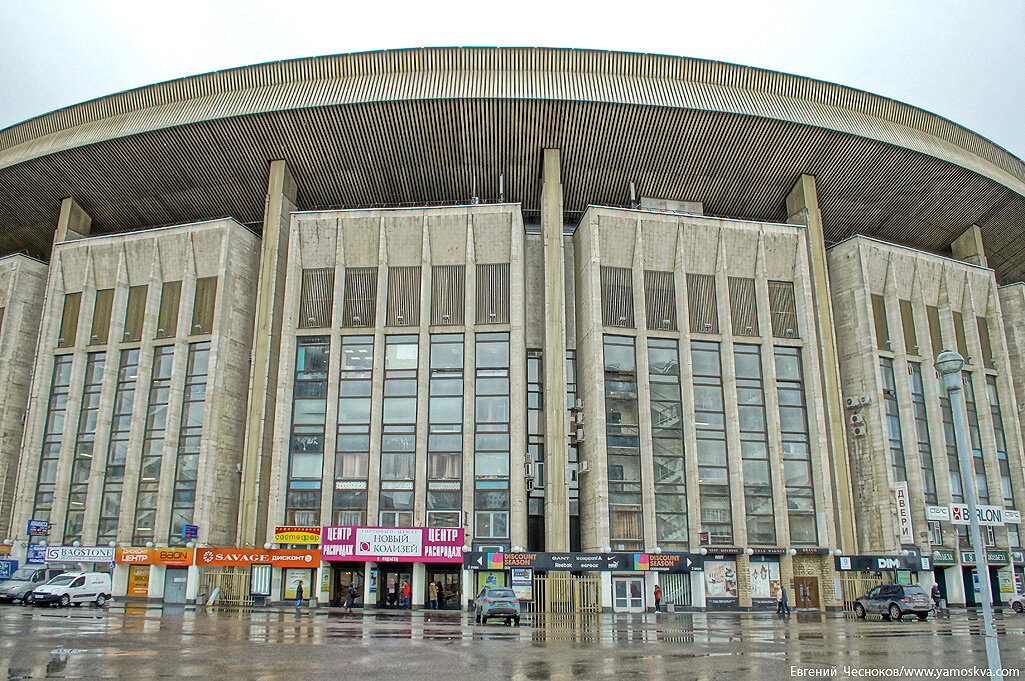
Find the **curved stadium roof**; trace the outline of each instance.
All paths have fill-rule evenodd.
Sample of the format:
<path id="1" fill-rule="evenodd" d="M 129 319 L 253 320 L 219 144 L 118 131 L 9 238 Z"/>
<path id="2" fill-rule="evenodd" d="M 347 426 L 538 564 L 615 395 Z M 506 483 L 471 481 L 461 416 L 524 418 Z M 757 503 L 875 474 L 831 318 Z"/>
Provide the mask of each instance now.
<path id="1" fill-rule="evenodd" d="M 427 48 L 326 56 L 256 65 L 190 77 L 127 91 L 52 112 L 0 131 L 0 254 L 22 251 L 47 258 L 62 198 L 72 196 L 93 216 L 93 233 L 107 233 L 228 215 L 250 224 L 262 220 L 268 160 L 287 158 L 297 182 L 299 209 L 467 202 L 474 179 L 483 200 L 498 199 L 498 176 L 504 175 L 505 199 L 539 210 L 541 153 L 546 146 L 562 149 L 565 206 L 570 221 L 589 204 L 626 205 L 631 180 L 643 196 L 704 202 L 706 215 L 783 222 L 786 196 L 800 172 L 816 175 L 827 240 L 836 241 L 857 233 L 941 253 L 971 224 L 980 224 L 989 262 L 1001 284 L 1025 279 L 1025 164 L 995 144 L 946 119 L 899 102 L 835 84 L 743 66 L 679 57 L 577 50 L 518 48 Z"/>

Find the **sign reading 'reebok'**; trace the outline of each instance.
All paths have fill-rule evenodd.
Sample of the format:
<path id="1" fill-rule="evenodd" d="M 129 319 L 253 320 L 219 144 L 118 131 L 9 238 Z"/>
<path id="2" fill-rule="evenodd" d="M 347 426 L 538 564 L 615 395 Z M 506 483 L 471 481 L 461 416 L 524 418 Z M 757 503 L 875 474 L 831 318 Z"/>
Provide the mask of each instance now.
<path id="1" fill-rule="evenodd" d="M 399 528 L 377 527 L 325 527 L 322 535 L 321 554 L 324 560 L 341 560 L 387 562 L 436 562 L 461 563 L 463 559 L 464 530 L 460 528 Z"/>

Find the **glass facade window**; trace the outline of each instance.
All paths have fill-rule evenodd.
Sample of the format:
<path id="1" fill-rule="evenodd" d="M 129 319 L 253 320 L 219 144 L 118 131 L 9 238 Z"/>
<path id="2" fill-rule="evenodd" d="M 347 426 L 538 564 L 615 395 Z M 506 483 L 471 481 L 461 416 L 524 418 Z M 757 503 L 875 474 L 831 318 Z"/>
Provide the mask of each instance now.
<path id="1" fill-rule="evenodd" d="M 543 500 L 545 495 L 544 444 L 545 415 L 544 408 L 543 375 L 543 357 L 541 349 L 532 349 L 527 351 L 527 437 L 528 459 L 533 466 L 529 497 Z"/>
<path id="2" fill-rule="evenodd" d="M 577 475 L 571 475 L 569 479 L 569 504 L 571 536 L 571 546 L 575 540 L 579 545 L 579 481 Z M 567 409 L 575 407 L 577 398 L 576 363 L 576 351 L 570 348 L 566 353 L 567 405 Z M 568 447 L 568 459 L 572 468 L 576 468 L 579 461 L 577 444 L 570 443 Z M 579 547 L 571 550 L 579 550 Z"/>
<path id="3" fill-rule="evenodd" d="M 937 498 L 934 467 L 927 410 L 925 399 L 921 367 L 920 363 L 909 362 L 912 406 L 914 412 L 918 451 L 921 464 L 925 501 L 929 504 L 938 504 Z"/>
<path id="4" fill-rule="evenodd" d="M 332 520 L 335 525 L 343 526 L 364 525 L 366 520 L 367 484 L 369 470 L 374 336 L 344 336 L 341 340 L 341 361 L 339 385 L 336 448 L 334 476 L 335 482 L 332 500 Z M 303 387 L 319 389 L 317 384 L 304 382 Z"/>
<path id="5" fill-rule="evenodd" d="M 658 546 L 664 550 L 686 549 L 689 543 L 686 494 L 683 431 L 683 416 L 681 399 L 679 350 L 677 340 L 648 338 L 648 357 L 654 478 L 656 537 Z"/>
<path id="6" fill-rule="evenodd" d="M 815 503 L 802 361 L 800 348 L 790 347 L 775 347 L 775 364 L 786 494 L 791 544 L 812 544 L 817 542 L 817 528 L 815 512 Z"/>
<path id="7" fill-rule="evenodd" d="M 695 413 L 695 422 L 699 486 L 699 500 L 701 512 L 701 533 L 706 533 L 710 544 L 733 544 L 732 519 L 728 464 L 720 344 L 715 342 L 691 342 L 691 351 Z"/>
<path id="8" fill-rule="evenodd" d="M 137 497 L 133 541 L 137 545 L 154 539 L 156 522 L 157 503 L 166 429 L 174 348 L 173 344 L 154 347 L 153 367 L 147 406 L 146 426 L 144 436 Z"/>
<path id="9" fill-rule="evenodd" d="M 184 543 L 183 532 L 185 524 L 192 524 L 195 507 L 200 449 L 209 367 L 210 341 L 189 344 L 176 462 L 171 511 L 170 540 L 177 543 Z"/>
<path id="10" fill-rule="evenodd" d="M 606 438 L 611 547 L 616 550 L 637 550 L 642 548 L 643 530 L 640 451 L 638 425 L 638 398 L 634 339 L 629 337 L 606 335 L 604 339 L 604 359 Z"/>
<path id="11" fill-rule="evenodd" d="M 995 445 L 1000 476 L 1003 504 L 1005 508 L 1014 508 L 1014 497 L 1009 466 L 1006 439 L 1003 424 L 996 377 L 991 375 L 986 375 L 987 391 L 990 407 L 993 426 Z"/>
<path id="12" fill-rule="evenodd" d="M 986 475 L 981 439 L 981 433 L 974 391 L 974 384 L 971 372 L 962 372 L 963 379 L 967 422 L 977 491 L 979 504 L 986 505 L 990 504 L 990 495 L 988 481 Z"/>
<path id="13" fill-rule="evenodd" d="M 417 375 L 419 364 L 418 336 L 414 335 L 392 335 L 385 338 L 385 365 L 381 444 L 380 501 L 380 525 L 385 526 L 412 526 L 414 497 L 413 492 L 417 410 Z"/>
<path id="14" fill-rule="evenodd" d="M 734 350 L 741 452 L 743 475 L 747 535 L 749 543 L 771 545 L 776 543 L 775 523 L 773 509 L 772 482 L 769 461 L 769 446 L 760 345 L 735 345 Z"/>
<path id="15" fill-rule="evenodd" d="M 951 492 L 951 502 L 956 503 L 964 503 L 963 489 L 957 453 L 951 406 L 950 400 L 943 384 L 944 379 L 940 378 L 940 402 L 944 434 L 945 448 Z"/>
<path id="16" fill-rule="evenodd" d="M 880 366 L 883 389 L 883 396 L 886 418 L 886 430 L 890 454 L 891 468 L 895 482 L 907 482 L 906 466 L 900 427 L 899 409 L 896 394 L 893 360 L 888 358 L 880 358 Z"/>
<path id="17" fill-rule="evenodd" d="M 297 338 L 296 360 L 293 387 L 292 423 L 289 440 L 288 482 L 285 506 L 285 524 L 297 526 L 319 526 L 325 436 L 330 340 L 327 336 L 303 336 Z"/>
<path id="18" fill-rule="evenodd" d="M 478 539 L 501 539 L 509 537 L 510 475 L 510 351 L 509 333 L 480 333 L 475 336 L 475 429 L 474 458 L 475 480 L 474 507 L 474 533 Z"/>
<path id="19" fill-rule="evenodd" d="M 39 469 L 33 508 L 33 519 L 49 521 L 53 503 L 57 469 L 62 437 L 64 430 L 71 375 L 72 355 L 59 355 L 54 358 L 54 363 L 46 421 L 44 429 Z"/>
<path id="20" fill-rule="evenodd" d="M 97 543 L 104 544 L 116 540 L 120 514 L 120 508 L 128 447 L 130 426 L 137 384 L 140 350 L 136 348 L 121 351 L 108 446 L 98 526 Z"/>
<path id="21" fill-rule="evenodd" d="M 930 544 L 934 546 L 943 546 L 943 539 L 941 522 L 937 520 L 928 521 L 928 531 Z"/>
<path id="22" fill-rule="evenodd" d="M 429 366 L 428 447 L 427 515 L 429 527 L 460 527 L 462 523 L 462 496 L 461 492 L 463 436 L 464 343 L 462 334 L 436 334 L 431 337 Z"/>
<path id="23" fill-rule="evenodd" d="M 64 541 L 67 545 L 76 540 L 81 540 L 86 506 L 90 470 L 93 458 L 100 397 L 106 356 L 105 352 L 89 353 L 87 360 L 85 377 L 68 496 L 68 504 L 64 532 Z"/>

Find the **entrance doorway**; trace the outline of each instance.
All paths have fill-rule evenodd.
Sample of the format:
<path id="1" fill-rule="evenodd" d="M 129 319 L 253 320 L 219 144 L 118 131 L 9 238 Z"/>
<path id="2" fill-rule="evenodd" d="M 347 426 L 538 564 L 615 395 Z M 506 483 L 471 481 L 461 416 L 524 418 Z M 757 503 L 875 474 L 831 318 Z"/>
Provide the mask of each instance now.
<path id="1" fill-rule="evenodd" d="M 640 613 L 645 611 L 644 596 L 644 579 L 639 577 L 618 577 L 613 579 L 613 612 Z"/>
<path id="2" fill-rule="evenodd" d="M 165 575 L 163 597 L 164 603 L 171 604 L 184 604 L 186 601 L 186 589 L 188 572 L 187 568 L 174 568 L 168 567 L 165 571 Z"/>
<path id="3" fill-rule="evenodd" d="M 425 607 L 430 607 L 430 584 L 435 584 L 438 588 L 438 609 L 444 609 L 457 610 L 461 609 L 461 568 L 432 568 L 428 567 L 426 574 L 426 580 L 424 598 Z"/>
<path id="4" fill-rule="evenodd" d="M 378 592 L 378 607 L 401 608 L 403 604 L 402 599 L 403 586 L 408 583 L 412 588 L 412 564 L 404 563 L 381 565 L 379 569 Z M 412 591 L 409 598 L 412 602 Z"/>
<path id="5" fill-rule="evenodd" d="M 363 563 L 341 563 L 331 565 L 331 584 L 330 601 L 331 605 L 337 607 L 344 604 L 349 585 L 352 584 L 356 590 L 356 597 L 354 601 L 354 607 L 363 607 L 364 585 L 365 577 Z"/>
<path id="6" fill-rule="evenodd" d="M 819 609 L 820 605 L 819 599 L 818 582 L 818 577 L 806 577 L 794 576 L 794 603 L 796 608 L 809 609 Z"/>

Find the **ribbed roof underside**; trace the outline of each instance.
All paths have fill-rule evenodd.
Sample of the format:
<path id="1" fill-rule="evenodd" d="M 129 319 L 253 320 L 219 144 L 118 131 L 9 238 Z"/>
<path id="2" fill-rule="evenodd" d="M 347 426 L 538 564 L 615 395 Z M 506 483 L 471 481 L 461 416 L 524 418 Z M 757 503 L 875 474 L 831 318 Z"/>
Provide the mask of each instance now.
<path id="1" fill-rule="evenodd" d="M 504 175 L 505 200 L 539 209 L 541 152 L 546 146 L 562 149 L 565 208 L 577 212 L 591 204 L 624 205 L 632 181 L 643 196 L 704 202 L 706 214 L 757 220 L 785 220 L 784 199 L 800 172 L 816 176 L 827 239 L 838 240 L 857 233 L 942 253 L 972 223 L 981 225 L 989 263 L 1002 283 L 1025 278 L 1025 164 L 995 145 L 949 121 L 898 102 L 832 84 L 739 66 L 673 57 L 564 50 L 459 48 L 396 51 L 316 58 L 247 67 L 160 84 L 88 102 L 0 131 L 0 254 L 22 250 L 46 258 L 63 196 L 73 196 L 93 218 L 95 234 L 223 216 L 251 223 L 262 219 L 268 160 L 287 158 L 297 182 L 299 208 L 466 202 L 475 179 L 479 197 L 497 201 L 499 176 Z"/>

